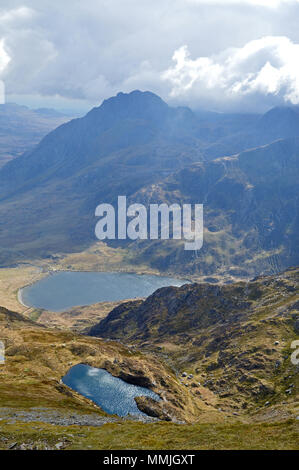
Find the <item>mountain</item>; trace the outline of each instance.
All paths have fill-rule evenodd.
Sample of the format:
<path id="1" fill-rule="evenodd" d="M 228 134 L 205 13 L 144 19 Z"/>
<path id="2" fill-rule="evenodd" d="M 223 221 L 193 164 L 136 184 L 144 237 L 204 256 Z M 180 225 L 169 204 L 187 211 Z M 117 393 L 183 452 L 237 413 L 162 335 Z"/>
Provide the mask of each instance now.
<path id="1" fill-rule="evenodd" d="M 183 274 L 211 275 L 217 278 L 217 275 L 253 277 L 258 273 L 268 273 L 281 271 L 287 267 L 299 263 L 298 247 L 299 241 L 298 237 L 299 223 L 298 213 L 299 199 L 299 139 L 287 139 L 256 149 L 246 151 L 231 157 L 224 157 L 210 161 L 196 163 L 176 172 L 157 184 L 144 188 L 132 197 L 132 201 L 139 202 L 147 206 L 152 203 L 204 204 L 204 247 L 197 253 L 185 251 L 182 240 L 152 241 L 143 241 L 138 243 L 139 256 L 137 260 L 148 263 L 153 267 L 167 271 L 174 270 Z"/>
<path id="2" fill-rule="evenodd" d="M 41 328 L 40 326 L 28 318 L 16 312 L 11 311 L 5 308 L 0 306 L 0 323 L 2 331 L 7 328 L 11 330 L 21 328 L 32 328 L 33 326 L 37 328 Z M 4 335 L 2 339 L 3 340 L 4 339 Z"/>
<path id="3" fill-rule="evenodd" d="M 48 328 L 0 306 L 0 322 L 1 340 L 5 345 L 5 363 L 0 368 L 1 379 L 0 386 L 0 449 L 40 450 L 75 449 L 107 449 L 112 444 L 118 448 L 151 449 L 161 449 L 161 443 L 167 442 L 167 448 L 222 448 L 251 449 L 296 448 L 296 432 L 298 369 L 290 362 L 290 343 L 295 337 L 297 323 L 295 317 L 298 301 L 296 287 L 297 269 L 272 278 L 260 279 L 250 284 L 241 283 L 231 286 L 190 285 L 179 288 L 162 288 L 145 301 L 126 305 L 121 316 L 119 309 L 113 311 L 98 332 L 104 335 L 104 339 L 74 333 L 66 329 Z M 128 383 L 141 385 L 151 389 L 161 396 L 159 403 L 145 397 L 136 397 L 137 406 L 145 413 L 165 422 L 152 422 L 148 416 L 137 421 L 134 417 L 121 418 L 109 415 L 87 398 L 64 385 L 61 379 L 75 364 L 86 364 L 96 368 L 103 368 Z M 125 341 L 134 337 L 134 343 L 127 347 L 119 341 L 106 340 L 109 334 Z M 126 327 L 129 316 L 132 329 Z M 137 305 L 134 314 L 131 305 Z M 122 320 L 126 328 L 122 332 Z"/>
<path id="4" fill-rule="evenodd" d="M 142 93 L 137 91 L 127 95 L 120 93 L 115 97 L 107 100 L 99 107 L 92 110 L 83 118 L 74 120 L 60 127 L 45 137 L 37 148 L 29 155 L 24 156 L 20 161 L 11 164 L 1 172 L 0 177 L 2 185 L 1 196 L 7 196 L 20 189 L 40 185 L 45 180 L 74 177 L 79 172 L 90 167 L 90 173 L 96 171 L 92 165 L 107 167 L 107 163 L 112 164 L 109 173 L 113 173 L 113 164 L 130 167 L 130 175 L 133 169 L 141 169 L 142 173 L 152 173 L 163 171 L 166 175 L 172 169 L 200 158 L 200 154 L 196 153 L 193 148 L 192 136 L 196 134 L 196 128 L 197 122 L 191 111 L 181 108 L 171 108 L 154 94 L 148 92 Z M 191 152 L 190 157 L 183 160 L 182 150 Z M 15 175 L 13 185 L 9 178 L 11 174 Z M 168 145 L 171 153 L 167 155 Z M 174 142 L 178 149 L 173 148 Z"/>
<path id="5" fill-rule="evenodd" d="M 101 203 L 115 203 L 118 195 L 127 195 L 132 202 L 188 202 L 205 204 L 205 244 L 199 255 L 183 250 L 182 243 L 155 242 L 133 245 L 134 262 L 146 262 L 161 270 L 203 275 L 234 274 L 248 276 L 261 272 L 278 271 L 297 261 L 298 227 L 298 142 L 297 138 L 285 139 L 226 158 L 211 160 L 213 153 L 226 150 L 221 156 L 234 154 L 237 147 L 248 148 L 262 141 L 276 140 L 277 135 L 282 136 L 297 133 L 297 108 L 277 108 L 263 115 L 222 115 L 214 113 L 194 112 L 184 107 L 172 108 L 154 93 L 136 91 L 128 94 L 120 93 L 93 109 L 84 117 L 67 122 L 50 133 L 31 151 L 5 165 L 0 171 L 0 241 L 1 247 L 0 264 L 4 265 L 30 258 L 50 256 L 54 253 L 66 253 L 83 250 L 96 241 L 94 231 L 96 220 L 94 214 L 96 206 Z M 280 121 L 284 124 L 280 127 L 276 123 Z"/>
<path id="6" fill-rule="evenodd" d="M 40 140 L 52 130 L 71 118 L 54 110 L 47 109 L 33 110 L 26 107 L 11 103 L 0 104 L 0 168 L 7 162 L 21 155 L 25 152 L 30 151 L 38 144 Z"/>
<path id="7" fill-rule="evenodd" d="M 294 268 L 274 276 L 260 277 L 250 282 L 239 282 L 231 285 L 187 284 L 181 287 L 168 287 L 159 289 L 144 301 L 137 300 L 125 303 L 113 309 L 107 317 L 89 330 L 90 335 L 136 345 L 144 351 L 154 351 L 169 362 L 181 377 L 181 382 L 192 388 L 196 383 L 201 385 L 200 395 L 204 395 L 206 388 L 210 391 L 223 411 L 228 405 L 240 413 L 251 413 L 264 404 L 277 405 L 284 401 L 285 405 L 296 402 L 296 394 L 299 384 L 296 366 L 289 360 L 292 353 L 291 343 L 297 338 L 299 327 L 299 293 L 298 289 L 299 269 Z"/>

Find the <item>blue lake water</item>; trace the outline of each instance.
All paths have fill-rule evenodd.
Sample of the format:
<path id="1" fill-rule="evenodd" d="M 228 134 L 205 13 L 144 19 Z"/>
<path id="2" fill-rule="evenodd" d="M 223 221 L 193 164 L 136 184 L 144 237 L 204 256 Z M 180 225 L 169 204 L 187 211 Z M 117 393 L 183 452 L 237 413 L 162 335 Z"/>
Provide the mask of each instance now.
<path id="1" fill-rule="evenodd" d="M 75 306 L 90 305 L 98 302 L 124 300 L 131 298 L 148 296 L 160 287 L 171 286 L 180 286 L 188 281 L 173 278 L 150 275 L 142 275 L 126 273 L 104 272 L 59 272 L 50 275 L 32 285 L 25 288 L 20 291 L 20 298 L 25 305 L 32 307 L 44 309 L 56 312 L 60 312 Z"/>
<path id="2" fill-rule="evenodd" d="M 158 401 L 161 399 L 156 393 L 146 388 L 126 383 L 122 380 L 113 376 L 105 370 L 91 367 L 82 363 L 71 368 L 61 381 L 69 387 L 97 404 L 106 412 L 110 414 L 115 414 L 122 417 L 129 414 L 134 415 L 145 415 L 137 407 L 134 397 L 141 396 L 148 396 Z"/>

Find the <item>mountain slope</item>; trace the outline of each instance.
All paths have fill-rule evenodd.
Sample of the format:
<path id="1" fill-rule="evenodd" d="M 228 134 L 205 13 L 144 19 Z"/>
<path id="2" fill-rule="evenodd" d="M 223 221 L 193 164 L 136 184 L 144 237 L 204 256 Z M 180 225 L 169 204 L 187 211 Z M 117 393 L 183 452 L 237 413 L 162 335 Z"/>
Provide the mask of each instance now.
<path id="1" fill-rule="evenodd" d="M 154 151 L 156 145 L 166 146 L 170 143 L 183 144 L 186 137 L 191 138 L 196 131 L 197 122 L 191 111 L 180 108 L 171 108 L 157 96 L 149 92 L 143 92 L 136 91 L 127 95 L 120 93 L 116 96 L 105 101 L 100 107 L 92 109 L 84 118 L 76 119 L 60 127 L 46 136 L 34 151 L 17 162 L 13 162 L 0 172 L 1 190 L 1 196 L 7 197 L 17 191 L 41 185 L 54 179 L 70 178 L 91 165 L 103 165 L 102 160 L 108 157 L 112 165 L 115 159 L 120 164 L 143 166 L 145 171 L 155 172 L 148 167 L 152 165 L 165 170 L 180 166 L 176 159 L 170 160 L 165 154 L 164 161 L 160 162 Z M 149 145 L 149 152 L 142 161 L 142 155 L 136 163 L 131 147 L 145 146 Z M 14 181 L 10 180 L 11 175 L 15 176 Z"/>
<path id="2" fill-rule="evenodd" d="M 6 346 L 6 363 L 0 366 L 0 449 L 34 450 L 81 449 L 106 449 L 110 447 L 122 449 L 132 448 L 137 449 L 191 449 L 295 449 L 298 425 L 291 394 L 283 406 L 261 406 L 259 414 L 250 416 L 239 413 L 238 408 L 220 405 L 217 395 L 206 386 L 191 386 L 192 381 L 184 380 L 190 384 L 187 388 L 168 365 L 155 354 L 144 353 L 134 347 L 128 348 L 118 343 L 74 334 L 68 331 L 59 331 L 36 325 L 22 317 L 0 307 L 0 332 Z M 147 381 L 164 399 L 159 402 L 162 409 L 158 410 L 150 403 L 138 403 L 142 407 L 147 406 L 147 411 L 153 414 L 159 412 L 162 419 L 185 420 L 190 424 L 177 424 L 169 422 L 149 423 L 109 416 L 84 397 L 64 386 L 60 379 L 71 366 L 82 362 L 97 367 L 104 367 L 114 375 L 130 381 Z"/>
<path id="3" fill-rule="evenodd" d="M 9 103 L 4 105 L 0 105 L 0 168 L 9 161 L 20 156 L 26 151 L 31 151 L 38 142 L 47 134 L 54 129 L 71 118 L 52 110 L 43 109 L 37 110 L 31 110 L 24 106 Z"/>
<path id="4" fill-rule="evenodd" d="M 221 134 L 204 149 L 205 158 L 208 159 L 231 155 L 241 152 L 245 150 L 269 144 L 280 139 L 295 138 L 299 136 L 299 110 L 298 106 L 284 106 L 273 108 L 261 116 L 257 115 L 240 115 L 224 116 L 223 120 L 219 121 L 225 123 L 228 119 L 229 125 L 229 132 L 225 132 L 222 137 Z"/>
<path id="5" fill-rule="evenodd" d="M 74 120 L 60 127 L 44 138 L 34 151 L 7 165 L 0 172 L 0 213 L 2 228 L 0 235 L 2 248 L 5 252 L 1 259 L 10 259 L 10 252 L 18 252 L 21 259 L 25 250 L 25 256 L 43 255 L 55 251 L 70 251 L 75 248 L 85 246 L 94 240 L 95 208 L 101 202 L 114 202 L 119 194 L 130 195 L 143 186 L 171 173 L 175 168 L 180 168 L 201 158 L 196 135 L 196 119 L 190 110 L 183 108 L 170 108 L 161 99 L 149 92 L 142 93 L 137 91 L 127 95 L 121 94 L 104 102 L 99 108 L 95 108 L 83 118 Z M 12 232 L 14 237 L 14 246 L 11 242 Z"/>
<path id="6" fill-rule="evenodd" d="M 87 364 L 93 367 L 104 368 L 114 376 L 122 378 L 126 382 L 150 388 L 166 399 L 160 402 L 148 403 L 145 398 L 140 405 L 149 415 L 159 417 L 164 420 L 171 421 L 183 420 L 192 421 L 202 412 L 212 412 L 212 417 L 215 410 L 206 406 L 200 397 L 190 395 L 186 389 L 180 384 L 175 375 L 168 365 L 152 354 L 144 354 L 116 343 L 104 341 L 73 333 L 67 330 L 58 330 L 49 328 L 31 321 L 22 315 L 0 307 L 0 336 L 5 346 L 5 363 L 0 365 L 0 412 L 2 408 L 10 409 L 13 416 L 22 415 L 22 410 L 35 409 L 52 412 L 55 423 L 55 411 L 60 411 L 67 417 L 74 411 L 90 413 L 96 413 L 101 416 L 107 416 L 105 412 L 83 396 L 72 391 L 61 383 L 61 379 L 72 366 L 82 363 Z"/>

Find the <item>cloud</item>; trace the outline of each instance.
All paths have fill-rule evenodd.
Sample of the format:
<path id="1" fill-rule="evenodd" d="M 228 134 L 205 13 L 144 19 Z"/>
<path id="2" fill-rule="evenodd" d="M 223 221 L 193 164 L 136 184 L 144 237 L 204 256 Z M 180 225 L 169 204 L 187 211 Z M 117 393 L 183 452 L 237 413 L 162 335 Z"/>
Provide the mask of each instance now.
<path id="1" fill-rule="evenodd" d="M 246 102 L 254 96 L 261 95 L 272 103 L 274 98 L 279 102 L 299 103 L 299 44 L 295 44 L 286 37 L 278 37 L 268 36 L 249 42 L 240 48 L 227 49 L 219 54 L 209 57 L 200 57 L 192 60 L 187 46 L 181 47 L 174 52 L 173 59 L 175 64 L 162 73 L 162 78 L 170 83 L 172 88 L 170 95 L 174 98 L 183 98 L 188 101 L 201 101 L 209 99 L 214 101 L 214 106 L 218 103 L 225 104 Z"/>
<path id="2" fill-rule="evenodd" d="M 298 89 L 295 83 L 296 67 L 288 56 L 294 56 L 299 38 L 299 0 L 160 0 L 156 3 L 145 0 L 92 0 L 65 2 L 53 0 L 1 0 L 0 15 L 0 38 L 5 40 L 0 49 L 0 78 L 5 81 L 8 99 L 41 106 L 45 104 L 65 108 L 72 103 L 77 107 L 79 102 L 89 107 L 120 91 L 127 92 L 137 88 L 144 90 L 148 89 L 175 103 L 189 104 L 193 107 L 216 107 L 220 109 L 268 106 L 287 99 L 294 103 Z M 250 47 L 254 47 L 256 38 L 260 38 L 257 43 L 258 50 L 250 52 Z M 267 46 L 265 38 L 273 38 Z M 175 50 L 174 64 L 171 59 Z M 184 43 L 189 47 L 181 48 Z"/>
<path id="3" fill-rule="evenodd" d="M 5 49 L 4 39 L 3 39 L 1 40 L 0 41 L 0 74 L 2 73 L 9 63 L 11 59 L 10 58 Z"/>

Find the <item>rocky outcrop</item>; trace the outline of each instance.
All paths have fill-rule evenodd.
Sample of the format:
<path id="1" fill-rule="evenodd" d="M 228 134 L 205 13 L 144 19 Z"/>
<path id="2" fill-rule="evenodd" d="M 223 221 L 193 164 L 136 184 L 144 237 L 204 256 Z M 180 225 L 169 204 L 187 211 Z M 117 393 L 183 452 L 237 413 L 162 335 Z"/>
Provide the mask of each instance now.
<path id="1" fill-rule="evenodd" d="M 168 287 L 159 289 L 144 301 L 131 301 L 113 309 L 106 318 L 89 330 L 89 336 L 99 336 L 112 339 L 122 339 L 129 340 L 140 339 L 144 341 L 151 340 L 166 336 L 178 339 L 178 335 L 192 335 L 194 344 L 203 338 L 193 334 L 208 327 L 234 325 L 249 317 L 255 307 L 256 301 L 262 298 L 267 289 L 275 280 L 270 277 L 262 281 L 242 282 L 231 285 L 197 284 L 187 284 L 180 287 Z M 206 351 L 207 354 L 219 349 L 223 349 L 229 339 L 225 336 L 212 338 Z M 287 286 L 283 289 L 287 292 Z"/>
<path id="2" fill-rule="evenodd" d="M 167 413 L 164 407 L 162 402 L 158 402 L 149 397 L 136 397 L 135 400 L 138 407 L 140 411 L 141 411 L 149 416 L 165 421 L 175 421 L 175 417 L 170 415 L 170 411 L 169 409 Z"/>

